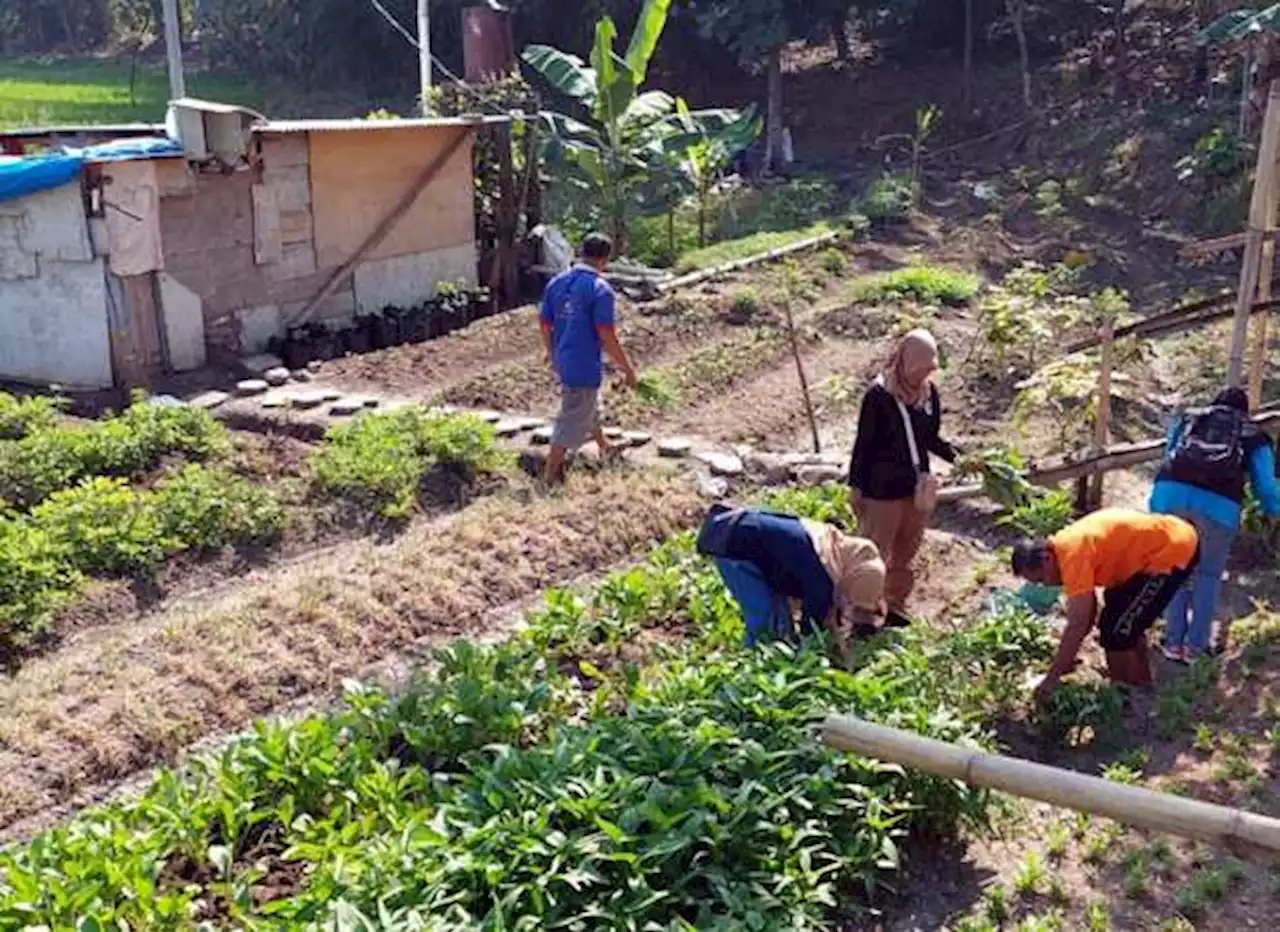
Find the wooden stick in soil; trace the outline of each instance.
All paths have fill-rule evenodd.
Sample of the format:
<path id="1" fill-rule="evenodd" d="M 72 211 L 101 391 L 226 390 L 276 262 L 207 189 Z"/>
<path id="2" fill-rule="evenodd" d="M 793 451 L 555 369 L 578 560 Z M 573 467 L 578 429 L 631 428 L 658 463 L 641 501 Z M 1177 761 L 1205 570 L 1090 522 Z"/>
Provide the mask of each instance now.
<path id="1" fill-rule="evenodd" d="M 796 366 L 807 417 L 811 428 L 814 449 L 814 453 L 821 453 L 821 442 L 814 409 L 801 356 L 791 308 L 791 302 L 789 294 L 783 301 L 784 314 L 790 343 Z"/>
<path id="2" fill-rule="evenodd" d="M 1265 312 L 1257 315 L 1254 321 L 1254 338 L 1248 386 L 1248 392 L 1251 409 L 1256 409 L 1261 401 L 1267 354 L 1269 314 Z M 1274 234 L 1267 234 L 1262 246 L 1257 295 L 1258 304 L 1271 301 L 1276 248 Z"/>
<path id="3" fill-rule="evenodd" d="M 1110 439 L 1111 405 L 1111 378 L 1113 362 L 1113 348 L 1114 320 L 1108 317 L 1104 322 L 1101 334 L 1102 343 L 1097 404 L 1095 415 L 1095 445 L 1100 450 L 1104 450 L 1108 447 Z M 1102 506 L 1104 496 L 1105 472 L 1098 472 L 1092 478 L 1088 499 L 1090 507 L 1096 509 Z"/>
<path id="4" fill-rule="evenodd" d="M 1280 851 L 1280 820 L 1245 811 L 1188 799 L 1006 756 L 990 754 L 845 716 L 829 715 L 822 728 L 821 739 L 830 746 L 878 760 L 910 767 L 938 776 L 1112 819 L 1132 826 L 1214 844 L 1250 856 L 1273 860 Z"/>

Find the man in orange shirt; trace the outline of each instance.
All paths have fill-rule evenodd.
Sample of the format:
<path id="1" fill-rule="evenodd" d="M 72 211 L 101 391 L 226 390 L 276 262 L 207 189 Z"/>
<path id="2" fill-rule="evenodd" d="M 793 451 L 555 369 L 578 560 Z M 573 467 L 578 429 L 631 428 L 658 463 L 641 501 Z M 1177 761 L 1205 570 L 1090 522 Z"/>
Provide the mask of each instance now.
<path id="1" fill-rule="evenodd" d="M 1043 703 L 1074 665 L 1085 637 L 1097 619 L 1100 643 L 1106 653 L 1109 677 L 1115 682 L 1139 687 L 1151 684 L 1146 644 L 1146 634 L 1188 578 L 1198 558 L 1199 541 L 1195 527 L 1180 518 L 1121 509 L 1103 509 L 1082 518 L 1049 539 L 1024 542 L 1014 547 L 1012 567 L 1015 574 L 1036 584 L 1062 586 L 1067 597 L 1067 622 L 1053 666 L 1036 691 L 1036 700 Z M 1098 612 L 1096 589 L 1104 589 L 1103 608 Z"/>

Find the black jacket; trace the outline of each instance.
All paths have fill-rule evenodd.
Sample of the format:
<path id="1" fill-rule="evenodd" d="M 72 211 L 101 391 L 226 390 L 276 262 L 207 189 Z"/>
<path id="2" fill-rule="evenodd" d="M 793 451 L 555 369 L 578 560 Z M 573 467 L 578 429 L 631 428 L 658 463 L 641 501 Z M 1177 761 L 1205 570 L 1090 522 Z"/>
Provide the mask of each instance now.
<path id="1" fill-rule="evenodd" d="M 918 470 L 912 465 L 903 423 L 897 401 L 882 383 L 876 381 L 863 398 L 857 434 L 853 448 L 848 478 L 849 484 L 870 499 L 894 501 L 914 497 L 918 472 L 929 472 L 929 453 L 939 456 L 950 463 L 955 461 L 958 450 L 940 437 L 941 405 L 936 387 L 930 386 L 930 394 L 924 406 L 908 408 L 922 462 Z"/>

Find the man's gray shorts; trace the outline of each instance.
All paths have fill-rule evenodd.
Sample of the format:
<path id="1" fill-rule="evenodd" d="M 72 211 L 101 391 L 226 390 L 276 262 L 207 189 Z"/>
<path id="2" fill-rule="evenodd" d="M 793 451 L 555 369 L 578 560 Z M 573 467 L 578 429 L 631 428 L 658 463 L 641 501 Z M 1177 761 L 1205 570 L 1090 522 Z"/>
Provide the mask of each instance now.
<path id="1" fill-rule="evenodd" d="M 563 387 L 562 392 L 562 402 L 553 433 L 552 444 L 567 450 L 576 450 L 592 439 L 597 425 L 599 389 Z"/>

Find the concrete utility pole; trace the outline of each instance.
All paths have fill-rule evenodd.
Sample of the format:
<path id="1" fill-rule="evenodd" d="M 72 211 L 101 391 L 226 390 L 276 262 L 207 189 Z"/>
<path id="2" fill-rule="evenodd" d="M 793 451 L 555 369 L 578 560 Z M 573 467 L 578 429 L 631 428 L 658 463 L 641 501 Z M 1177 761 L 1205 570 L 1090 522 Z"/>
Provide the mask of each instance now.
<path id="1" fill-rule="evenodd" d="M 164 0 L 163 5 L 164 29 L 170 88 L 170 100 L 186 98 L 185 78 L 181 42 L 181 22 L 177 0 Z"/>
<path id="2" fill-rule="evenodd" d="M 427 106 L 427 98 L 432 86 L 432 66 L 430 32 L 429 0 L 417 0 L 417 17 L 420 75 L 420 109 L 425 113 Z"/>

